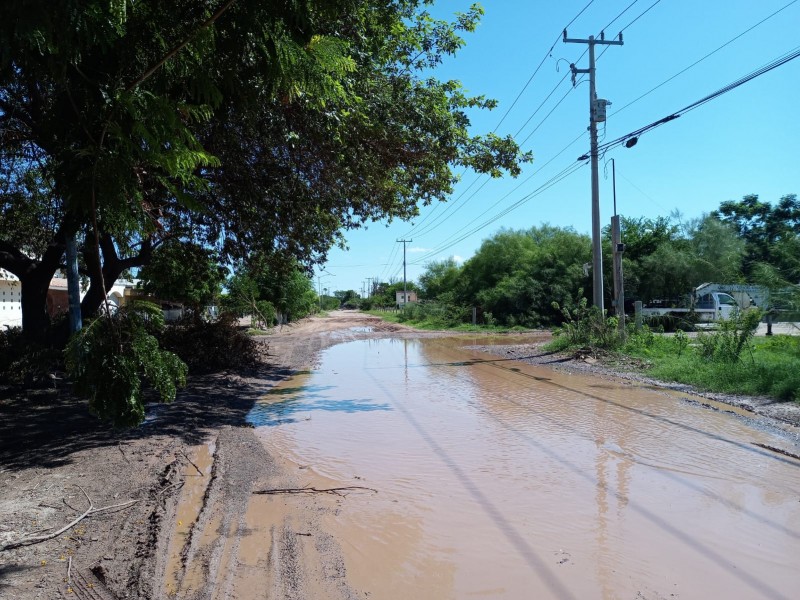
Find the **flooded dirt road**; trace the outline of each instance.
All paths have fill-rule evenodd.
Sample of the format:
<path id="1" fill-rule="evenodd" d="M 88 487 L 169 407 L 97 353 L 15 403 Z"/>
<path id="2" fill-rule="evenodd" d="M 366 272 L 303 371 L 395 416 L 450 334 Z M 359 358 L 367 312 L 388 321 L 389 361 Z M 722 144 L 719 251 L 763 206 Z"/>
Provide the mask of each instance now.
<path id="1" fill-rule="evenodd" d="M 584 376 L 566 374 L 459 349 L 465 340 L 433 339 L 372 339 L 338 344 L 323 351 L 317 367 L 274 388 L 247 417 L 270 455 L 284 457 L 300 488 L 360 487 L 340 496 L 255 495 L 247 507 L 247 534 L 238 547 L 240 564 L 269 565 L 269 544 L 292 543 L 318 549 L 335 542 L 338 567 L 323 575 L 347 587 L 340 597 L 393 599 L 488 598 L 796 598 L 800 589 L 800 462 L 762 446 L 799 453 L 794 441 L 779 430 L 759 427 L 740 417 L 687 404 L 677 396 Z M 249 570 L 248 581 L 257 585 L 257 570 Z M 292 536 L 275 533 L 288 527 Z M 239 598 L 262 596 L 240 592 Z"/>

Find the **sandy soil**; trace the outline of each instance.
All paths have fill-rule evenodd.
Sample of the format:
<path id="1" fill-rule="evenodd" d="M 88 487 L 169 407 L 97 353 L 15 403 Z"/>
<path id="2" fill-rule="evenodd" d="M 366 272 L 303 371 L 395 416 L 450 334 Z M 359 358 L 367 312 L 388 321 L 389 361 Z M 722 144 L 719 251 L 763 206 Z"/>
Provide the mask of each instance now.
<path id="1" fill-rule="evenodd" d="M 286 496 L 253 494 L 260 491 L 292 488 L 309 483 L 297 467 L 268 454 L 245 419 L 255 400 L 294 373 L 312 367 L 321 349 L 348 340 L 383 337 L 432 337 L 446 334 L 416 331 L 366 315 L 340 311 L 323 318 L 311 318 L 265 336 L 269 348 L 265 367 L 252 372 L 193 378 L 174 404 L 150 406 L 147 423 L 134 431 L 117 433 L 87 414 L 85 403 L 68 396 L 61 387 L 0 400 L 0 548 L 29 537 L 52 535 L 93 509 L 69 529 L 43 542 L 0 551 L 0 600 L 71 598 L 92 600 L 182 598 L 192 599 L 307 598 L 351 599 L 365 595 L 348 584 L 338 541 L 324 534 L 307 535 L 326 517 L 336 513 L 341 498 L 327 494 L 292 497 L 292 517 L 286 509 Z M 610 376 L 608 367 L 544 353 L 536 345 L 481 348 L 511 358 Z M 800 409 L 793 405 L 794 416 L 781 415 L 773 403 L 744 399 L 728 399 L 747 404 L 762 414 L 800 424 Z M 635 377 L 618 369 L 612 376 Z M 319 481 L 314 486 L 326 487 L 329 482 Z"/>

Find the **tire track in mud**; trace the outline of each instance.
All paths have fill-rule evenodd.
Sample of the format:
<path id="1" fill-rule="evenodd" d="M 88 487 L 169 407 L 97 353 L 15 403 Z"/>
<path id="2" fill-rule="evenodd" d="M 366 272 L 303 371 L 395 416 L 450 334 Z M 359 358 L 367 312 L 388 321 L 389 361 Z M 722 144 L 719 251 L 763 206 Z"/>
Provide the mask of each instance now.
<path id="1" fill-rule="evenodd" d="M 297 486 L 293 474 L 280 471 L 252 430 L 246 428 L 225 428 L 217 437 L 211 476 L 195 521 L 185 534 L 173 527 L 171 542 L 186 534 L 178 564 L 162 566 L 162 588 L 168 597 L 190 600 L 263 600 L 277 597 L 291 599 L 323 598 L 350 600 L 358 597 L 346 584 L 344 562 L 336 541 L 319 529 L 319 516 L 335 505 L 329 500 L 314 498 L 270 498 L 251 494 L 256 486 Z"/>

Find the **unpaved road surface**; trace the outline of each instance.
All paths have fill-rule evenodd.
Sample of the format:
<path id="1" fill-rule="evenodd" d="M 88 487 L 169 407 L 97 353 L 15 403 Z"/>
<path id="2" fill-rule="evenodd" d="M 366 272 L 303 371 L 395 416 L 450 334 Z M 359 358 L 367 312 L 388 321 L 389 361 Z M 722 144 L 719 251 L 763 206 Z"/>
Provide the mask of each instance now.
<path id="1" fill-rule="evenodd" d="M 0 546 L 29 536 L 53 534 L 93 507 L 100 510 L 89 514 L 69 530 L 41 543 L 0 552 L 0 598 L 26 600 L 30 598 L 145 599 L 354 598 L 369 598 L 369 591 L 356 584 L 346 571 L 346 552 L 330 524 L 354 494 L 371 494 L 370 489 L 351 489 L 341 496 L 330 493 L 292 493 L 310 485 L 319 490 L 340 486 L 341 482 L 329 480 L 274 452 L 270 453 L 246 419 L 255 402 L 271 390 L 284 390 L 289 376 L 313 367 L 321 350 L 342 342 L 361 339 L 434 337 L 441 334 L 417 332 L 358 313 L 336 312 L 325 318 L 309 319 L 265 337 L 269 344 L 268 367 L 246 375 L 221 375 L 194 379 L 173 405 L 152 407 L 147 424 L 135 431 L 122 434 L 110 430 L 86 415 L 84 405 L 54 390 L 24 399 L 0 401 Z M 518 357 L 535 355 L 527 339 Z M 352 481 L 350 488 L 369 488 L 369 482 Z"/>
<path id="2" fill-rule="evenodd" d="M 44 542 L 0 551 L 0 600 L 79 598 L 112 600 L 116 598 L 246 598 L 242 583 L 229 575 L 265 566 L 260 555 L 254 565 L 243 565 L 238 554 L 252 490 L 262 487 L 292 487 L 295 474 L 266 452 L 245 418 L 256 400 L 292 374 L 312 367 L 319 350 L 350 339 L 392 336 L 426 336 L 367 315 L 344 312 L 285 326 L 264 338 L 269 346 L 265 367 L 251 373 L 194 377 L 173 404 L 149 406 L 147 423 L 133 431 L 117 432 L 88 415 L 86 404 L 56 389 L 31 392 L 26 396 L 0 397 L 0 547 L 28 538 L 52 534 L 83 515 L 91 507 L 102 510 L 88 514 L 62 534 Z M 333 541 L 322 540 L 306 557 L 287 523 L 276 523 L 274 543 L 268 548 L 269 577 L 262 581 L 257 597 L 320 598 L 348 597 Z M 329 585 L 330 590 L 319 596 L 317 585 Z"/>

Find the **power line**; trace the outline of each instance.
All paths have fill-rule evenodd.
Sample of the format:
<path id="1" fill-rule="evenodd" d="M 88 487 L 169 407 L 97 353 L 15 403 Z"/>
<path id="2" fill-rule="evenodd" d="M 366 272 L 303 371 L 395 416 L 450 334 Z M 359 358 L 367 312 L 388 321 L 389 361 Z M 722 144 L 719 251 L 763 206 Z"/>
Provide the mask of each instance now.
<path id="1" fill-rule="evenodd" d="M 604 144 L 599 147 L 600 152 L 606 152 L 613 148 L 624 144 L 632 146 L 640 135 L 678 118 L 683 115 L 722 95 L 729 92 L 754 79 L 790 62 L 800 56 L 800 46 L 735 81 L 665 117 Z M 578 158 L 583 161 L 585 155 Z"/>
<path id="2" fill-rule="evenodd" d="M 506 111 L 494 129 L 493 132 L 497 131 L 508 115 L 520 99 L 524 92 L 530 84 L 545 62 L 550 55 L 560 39 L 558 35 L 555 40 L 538 65 L 515 99 Z M 590 0 L 581 10 L 565 27 L 566 29 L 570 26 L 593 4 L 594 0 Z"/>
<path id="3" fill-rule="evenodd" d="M 439 203 L 418 223 L 406 232 L 406 236 L 414 235 L 418 236 L 432 231 L 438 227 L 437 223 L 441 223 L 445 215 L 456 207 L 460 199 L 481 179 L 487 175 L 479 175 L 456 199 L 449 203 L 443 212 L 438 215 L 428 226 L 423 228 L 423 224 L 435 214 L 443 203 Z M 512 110 L 543 65 L 551 54 L 561 37 L 559 34 L 515 99 L 503 115 L 492 132 L 496 132 Z M 566 79 L 566 74 L 540 104 L 513 137 L 517 137 Z M 566 24 L 565 29 L 572 25 L 595 1 L 591 0 Z M 489 180 L 485 180 L 478 189 L 463 202 L 462 206 L 474 198 L 477 192 L 485 186 Z M 554 111 L 555 106 L 534 129 L 534 133 Z M 532 136 L 531 132 L 521 146 Z M 586 51 L 577 59 L 579 60 L 585 55 Z M 560 105 L 564 97 L 556 105 Z M 461 175 L 465 174 L 466 168 Z"/>
<path id="4" fill-rule="evenodd" d="M 656 6 L 662 0 L 654 0 L 656 1 L 626 25 L 618 31 L 620 35 Z M 608 49 L 610 47 L 606 46 L 602 51 L 597 58 L 597 61 L 599 61 Z M 617 17 L 618 18 L 627 11 L 627 9 Z M 609 24 L 604 30 L 608 28 L 611 25 Z M 629 8 L 633 5 L 629 5 L 628 9 Z"/>
<path id="5" fill-rule="evenodd" d="M 624 27 L 620 31 L 620 33 L 624 31 L 635 23 L 662 1 L 660 0 L 655 0 L 655 2 L 646 9 L 630 22 Z"/>
<path id="6" fill-rule="evenodd" d="M 615 22 L 625 14 L 629 10 L 636 4 L 637 4 L 639 0 L 634 0 L 625 8 L 610 22 L 604 27 L 602 31 L 604 31 L 607 29 Z"/>
<path id="7" fill-rule="evenodd" d="M 472 229 L 463 233 L 458 231 L 455 235 L 462 234 L 456 240 L 449 241 L 453 236 L 431 251 L 425 256 L 410 264 L 420 264 L 429 260 L 435 255 L 451 247 L 510 213 L 527 202 L 576 172 L 582 168 L 587 163 L 581 163 L 577 164 L 573 163 L 532 192 L 521 198 L 497 214 L 478 225 Z"/>
<path id="8" fill-rule="evenodd" d="M 753 25 L 686 67 L 625 105 L 613 112 L 609 117 L 616 115 L 681 75 L 707 59 L 764 23 L 796 3 L 800 0 L 793 0 Z"/>

